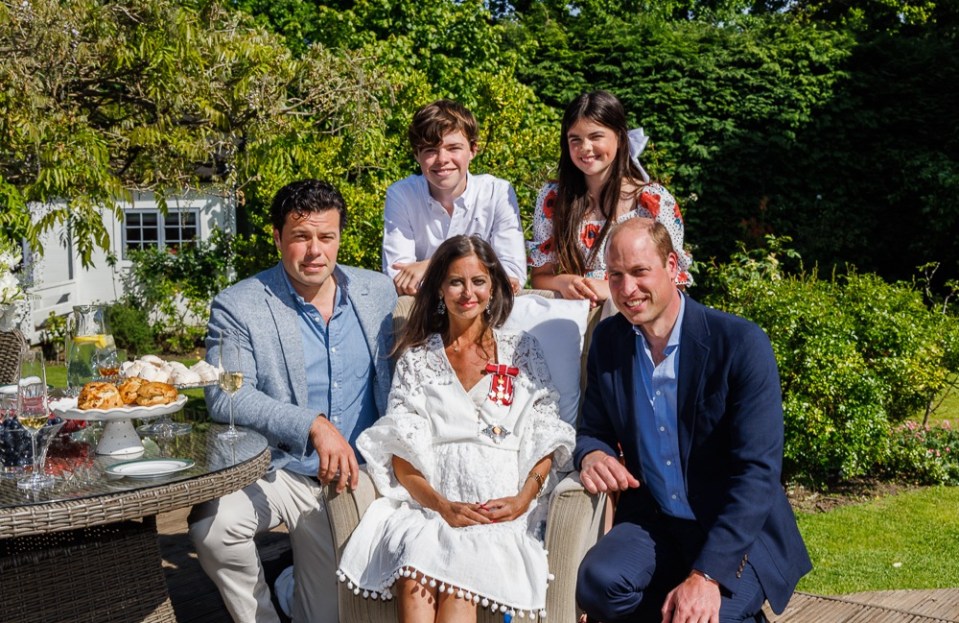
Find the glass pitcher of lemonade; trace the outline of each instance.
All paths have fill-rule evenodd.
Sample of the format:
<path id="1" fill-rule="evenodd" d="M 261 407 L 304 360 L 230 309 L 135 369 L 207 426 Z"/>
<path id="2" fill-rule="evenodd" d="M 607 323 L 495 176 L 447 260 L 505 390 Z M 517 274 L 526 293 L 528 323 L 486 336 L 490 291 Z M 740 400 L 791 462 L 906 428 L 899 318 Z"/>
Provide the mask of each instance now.
<path id="1" fill-rule="evenodd" d="M 67 351 L 67 382 L 71 393 L 77 393 L 85 383 L 95 380 L 116 380 L 119 370 L 115 343 L 107 325 L 106 305 L 75 305 L 69 347 Z"/>

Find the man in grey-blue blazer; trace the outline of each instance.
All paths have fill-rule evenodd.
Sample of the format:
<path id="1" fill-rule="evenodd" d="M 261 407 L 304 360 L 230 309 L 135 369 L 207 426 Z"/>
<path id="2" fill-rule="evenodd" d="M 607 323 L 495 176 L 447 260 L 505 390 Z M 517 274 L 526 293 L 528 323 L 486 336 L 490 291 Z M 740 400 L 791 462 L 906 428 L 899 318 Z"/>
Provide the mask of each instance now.
<path id="1" fill-rule="evenodd" d="M 775 612 L 783 611 L 800 577 L 812 566 L 780 482 L 783 451 L 782 398 L 776 363 L 768 338 L 759 327 L 747 320 L 702 306 L 676 289 L 677 258 L 664 225 L 639 217 L 615 226 L 607 246 L 607 268 L 611 297 L 620 313 L 599 324 L 593 335 L 588 364 L 588 378 L 574 458 L 585 488 L 591 492 L 621 492 L 612 529 L 584 556 L 577 581 L 577 601 L 592 619 L 608 623 L 658 621 L 673 623 L 727 623 L 765 620 L 761 608 L 767 599 Z"/>
<path id="2" fill-rule="evenodd" d="M 207 361 L 225 370 L 243 372 L 243 386 L 234 394 L 235 423 L 266 436 L 273 457 L 270 472 L 245 489 L 192 509 L 189 531 L 202 566 L 218 588 L 235 622 L 279 622 L 252 538 L 284 522 L 290 533 L 294 559 L 293 621 L 335 623 L 338 617 L 334 547 L 321 486 L 333 483 L 339 491 L 357 485 L 359 468 L 354 439 L 385 411 L 391 378 L 389 358 L 395 290 L 390 279 L 382 274 L 335 264 L 347 213 L 344 199 L 333 186 L 313 179 L 292 183 L 279 191 L 272 204 L 273 236 L 282 259 L 276 266 L 227 288 L 213 300 L 207 338 Z M 229 419 L 230 396 L 217 388 L 205 390 L 210 417 L 222 423 Z"/>

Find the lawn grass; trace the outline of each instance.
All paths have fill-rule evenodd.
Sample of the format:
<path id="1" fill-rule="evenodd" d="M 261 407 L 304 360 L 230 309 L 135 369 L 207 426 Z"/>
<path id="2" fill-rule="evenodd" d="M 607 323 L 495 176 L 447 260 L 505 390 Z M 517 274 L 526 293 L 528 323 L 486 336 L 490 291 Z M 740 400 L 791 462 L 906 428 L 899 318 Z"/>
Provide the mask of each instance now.
<path id="1" fill-rule="evenodd" d="M 800 529 L 814 563 L 814 570 L 801 581 L 798 590 L 829 595 L 876 590 L 949 588 L 959 586 L 959 487 L 926 487 L 882 498 L 864 504 L 837 508 L 827 513 L 797 515 Z"/>

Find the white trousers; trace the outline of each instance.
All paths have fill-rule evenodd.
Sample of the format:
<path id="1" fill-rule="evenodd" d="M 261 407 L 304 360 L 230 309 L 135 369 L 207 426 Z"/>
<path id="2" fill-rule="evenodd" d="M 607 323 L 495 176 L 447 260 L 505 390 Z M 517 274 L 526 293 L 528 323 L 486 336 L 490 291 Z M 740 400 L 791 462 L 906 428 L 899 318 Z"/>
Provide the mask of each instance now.
<path id="1" fill-rule="evenodd" d="M 289 531 L 294 559 L 295 588 L 292 618 L 295 623 L 338 623 L 336 564 L 332 535 L 321 486 L 315 479 L 276 469 L 245 489 L 194 507 L 190 515 L 190 535 L 203 569 L 216 585 L 234 621 L 241 623 L 279 623 L 279 618 L 272 604 L 262 565 L 253 539 L 255 535 L 284 523 Z"/>

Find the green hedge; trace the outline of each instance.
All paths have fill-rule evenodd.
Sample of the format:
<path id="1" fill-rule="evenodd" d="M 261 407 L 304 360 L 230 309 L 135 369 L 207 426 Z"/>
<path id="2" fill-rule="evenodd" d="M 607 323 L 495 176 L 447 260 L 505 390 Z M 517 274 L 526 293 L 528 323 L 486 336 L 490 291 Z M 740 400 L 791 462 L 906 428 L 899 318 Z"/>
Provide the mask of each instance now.
<path id="1" fill-rule="evenodd" d="M 761 326 L 769 334 L 777 359 L 782 383 L 786 430 L 784 471 L 786 478 L 820 483 L 888 472 L 896 440 L 892 425 L 923 414 L 932 399 L 946 388 L 948 375 L 955 373 L 959 327 L 955 317 L 930 310 L 913 284 L 888 284 L 873 274 L 859 274 L 853 270 L 823 280 L 815 271 L 786 273 L 779 260 L 791 255 L 782 248 L 788 239 L 767 238 L 770 248 L 735 254 L 731 263 L 709 267 L 704 286 L 710 293 L 703 299 L 713 306 L 747 317 Z"/>

